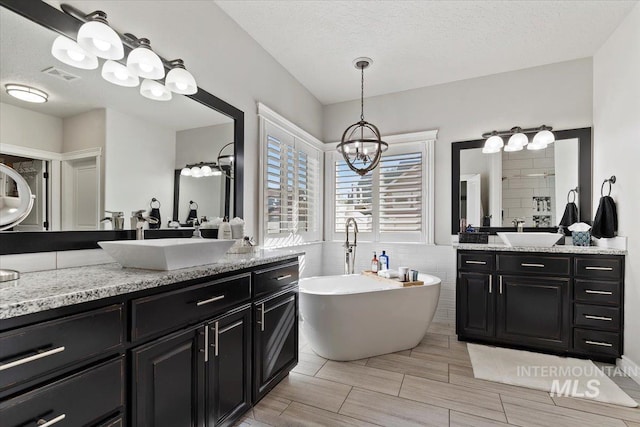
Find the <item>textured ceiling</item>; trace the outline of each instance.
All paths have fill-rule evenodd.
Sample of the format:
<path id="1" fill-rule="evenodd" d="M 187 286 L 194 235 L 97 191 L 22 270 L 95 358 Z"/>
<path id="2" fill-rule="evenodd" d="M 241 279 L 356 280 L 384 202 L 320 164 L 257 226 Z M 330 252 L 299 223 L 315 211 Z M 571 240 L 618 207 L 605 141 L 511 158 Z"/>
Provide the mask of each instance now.
<path id="1" fill-rule="evenodd" d="M 217 4 L 323 103 L 327 104 L 359 98 L 359 76 L 351 61 L 360 56 L 368 56 L 374 59 L 374 66 L 365 72 L 365 96 L 372 96 L 591 56 L 595 53 L 634 5 L 635 1 L 438 1 L 286 1 L 282 0 L 240 1 L 216 0 Z"/>
<path id="2" fill-rule="evenodd" d="M 53 57 L 50 52 L 53 41 L 57 34 L 4 8 L 0 8 L 0 84 L 2 88 L 0 95 L 0 101 L 38 112 L 64 118 L 97 108 L 112 108 L 122 113 L 131 115 L 176 131 L 232 122 L 228 117 L 182 95 L 173 94 L 173 99 L 166 102 L 153 101 L 139 95 L 139 88 L 126 88 L 114 85 L 102 79 L 99 68 L 95 70 L 82 70 L 64 64 Z M 43 90 L 49 94 L 49 102 L 42 104 L 32 104 L 15 99 L 7 94 L 3 86 L 8 83 L 20 83 Z M 68 82 L 40 72 L 52 66 L 80 77 L 80 79 Z"/>

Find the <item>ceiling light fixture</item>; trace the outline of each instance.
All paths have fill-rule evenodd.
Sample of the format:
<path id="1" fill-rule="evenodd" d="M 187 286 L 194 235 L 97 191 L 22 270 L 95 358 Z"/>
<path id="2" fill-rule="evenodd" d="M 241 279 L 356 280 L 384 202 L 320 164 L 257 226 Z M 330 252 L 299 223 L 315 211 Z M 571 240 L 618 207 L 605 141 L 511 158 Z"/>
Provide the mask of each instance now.
<path id="1" fill-rule="evenodd" d="M 172 99 L 172 95 L 170 90 L 164 85 L 154 80 L 144 79 L 141 85 L 140 90 L 141 95 L 149 99 L 160 101 L 168 101 Z"/>
<path id="2" fill-rule="evenodd" d="M 121 39 L 117 32 L 108 25 L 106 13 L 102 11 L 96 11 L 84 16 L 88 21 L 83 24 L 78 31 L 77 40 L 78 44 L 89 52 L 99 57 L 106 59 L 118 60 L 124 58 L 124 47 Z"/>
<path id="3" fill-rule="evenodd" d="M 48 98 L 48 94 L 46 92 L 27 86 L 19 84 L 6 84 L 5 87 L 7 93 L 12 96 L 23 101 L 34 103 L 43 103 L 47 102 Z"/>
<path id="4" fill-rule="evenodd" d="M 493 131 L 484 133 L 482 137 L 486 139 L 482 152 L 490 154 L 500 152 L 502 148 L 507 152 L 521 151 L 526 146 L 528 150 L 538 150 L 546 148 L 549 144 L 555 141 L 554 135 L 551 131 L 553 128 L 542 124 L 540 127 L 523 129 L 519 127 L 514 127 L 507 131 Z M 528 135 L 535 134 L 530 144 Z M 507 145 L 503 141 L 503 137 L 509 137 Z"/>
<path id="5" fill-rule="evenodd" d="M 162 79 L 165 75 L 165 71 L 163 63 L 159 56 L 151 50 L 150 41 L 145 38 L 137 39 L 138 46 L 130 52 L 127 58 L 127 66 L 131 71 L 134 74 L 140 77 L 150 79 Z"/>
<path id="6" fill-rule="evenodd" d="M 138 76 L 132 74 L 126 66 L 118 62 L 111 60 L 107 60 L 103 65 L 101 73 L 102 77 L 109 82 L 120 86 L 129 87 L 137 87 L 140 83 Z"/>
<path id="7" fill-rule="evenodd" d="M 172 69 L 167 74 L 165 81 L 165 85 L 172 91 L 179 94 L 189 95 L 197 93 L 197 86 L 193 75 L 185 69 L 184 63 L 182 59 L 178 59 L 170 62 Z"/>
<path id="8" fill-rule="evenodd" d="M 354 66 L 361 71 L 361 112 L 360 121 L 348 127 L 344 132 L 341 141 L 337 147 L 337 151 L 341 153 L 345 161 L 350 169 L 362 176 L 366 175 L 370 171 L 376 168 L 380 161 L 381 154 L 388 149 L 388 144 L 381 140 L 381 136 L 380 132 L 376 126 L 364 120 L 364 69 L 368 68 L 373 62 L 370 58 L 362 57 L 354 60 Z"/>
<path id="9" fill-rule="evenodd" d="M 55 39 L 51 49 L 52 55 L 57 59 L 66 64 L 77 68 L 90 70 L 99 67 L 97 56 L 89 52 L 83 48 L 76 42 L 62 35 L 60 35 Z"/>

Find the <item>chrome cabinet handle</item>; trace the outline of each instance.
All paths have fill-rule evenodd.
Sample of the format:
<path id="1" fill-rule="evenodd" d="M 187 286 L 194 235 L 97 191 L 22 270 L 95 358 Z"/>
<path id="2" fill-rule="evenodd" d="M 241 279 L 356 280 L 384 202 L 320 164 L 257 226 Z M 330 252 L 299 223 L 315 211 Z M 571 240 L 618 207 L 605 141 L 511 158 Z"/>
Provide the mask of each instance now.
<path id="1" fill-rule="evenodd" d="M 295 301 L 295 296 L 291 296 L 291 297 L 265 310 L 263 310 L 263 315 L 273 310 L 289 303 L 293 301 Z"/>
<path id="2" fill-rule="evenodd" d="M 600 316 L 588 315 L 584 315 L 585 318 L 595 320 L 608 321 L 612 321 L 612 318 L 610 317 Z"/>
<path id="3" fill-rule="evenodd" d="M 489 294 L 493 293 L 492 292 L 492 275 L 489 275 Z"/>
<path id="4" fill-rule="evenodd" d="M 204 300 L 199 301 L 195 304 L 198 306 L 201 306 L 207 304 L 224 299 L 225 297 L 224 295 L 220 295 L 220 296 L 215 297 Z"/>
<path id="5" fill-rule="evenodd" d="M 204 332 L 205 340 L 204 349 L 200 351 L 203 352 L 204 352 L 204 361 L 207 362 L 208 360 L 208 350 L 209 346 L 208 342 L 209 342 L 208 336 L 209 336 L 206 326 L 204 328 Z"/>
<path id="6" fill-rule="evenodd" d="M 262 303 L 258 309 L 259 309 L 261 314 L 260 317 L 260 321 L 257 323 L 260 325 L 261 329 L 261 331 L 264 331 L 264 313 L 265 315 L 264 303 Z"/>
<path id="7" fill-rule="evenodd" d="M 214 356 L 218 358 L 219 350 L 219 323 L 220 322 L 216 321 L 212 330 L 214 333 L 214 343 L 210 345 L 214 348 Z"/>
<path id="8" fill-rule="evenodd" d="M 47 421 L 44 419 L 39 419 L 36 424 L 40 427 L 48 427 L 53 425 L 61 421 L 66 418 L 66 414 L 62 414 L 57 417 L 54 418 L 49 421 Z"/>
<path id="9" fill-rule="evenodd" d="M 610 291 L 606 291 L 592 290 L 588 289 L 584 292 L 588 294 L 607 295 L 611 295 L 614 293 Z"/>
<path id="10" fill-rule="evenodd" d="M 544 264 L 532 263 L 521 263 L 521 266 L 524 267 L 531 267 L 544 268 L 545 266 Z"/>
<path id="11" fill-rule="evenodd" d="M 37 360 L 59 353 L 64 351 L 66 347 L 62 346 L 50 350 L 20 359 L 4 364 L 0 365 L 0 371 L 2 371 L 14 367 Z"/>
<path id="12" fill-rule="evenodd" d="M 614 344 L 603 342 L 593 341 L 589 340 L 585 340 L 585 342 L 586 344 L 599 346 L 606 347 L 612 347 L 613 345 Z"/>
<path id="13" fill-rule="evenodd" d="M 613 268 L 611 267 L 607 267 L 591 266 L 587 266 L 586 265 L 585 270 L 589 270 L 606 271 L 613 271 Z"/>
<path id="14" fill-rule="evenodd" d="M 279 281 L 287 279 L 292 277 L 292 274 L 288 274 L 286 275 L 280 276 L 275 279 L 278 281 Z"/>
<path id="15" fill-rule="evenodd" d="M 501 276 L 499 276 L 499 293 L 502 294 L 503 294 L 503 277 Z"/>
<path id="16" fill-rule="evenodd" d="M 484 261 L 478 261 L 470 260 L 466 260 L 465 263 L 468 264 L 486 265 L 487 263 Z"/>

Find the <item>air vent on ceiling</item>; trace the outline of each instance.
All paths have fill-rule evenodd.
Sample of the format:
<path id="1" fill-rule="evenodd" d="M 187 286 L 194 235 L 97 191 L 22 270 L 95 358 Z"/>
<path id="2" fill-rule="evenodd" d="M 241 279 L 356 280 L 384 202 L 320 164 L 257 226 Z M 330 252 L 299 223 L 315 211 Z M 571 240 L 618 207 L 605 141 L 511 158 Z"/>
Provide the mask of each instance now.
<path id="1" fill-rule="evenodd" d="M 42 72 L 49 75 L 63 80 L 69 82 L 74 81 L 81 78 L 80 77 L 58 68 L 53 66 L 42 70 Z"/>

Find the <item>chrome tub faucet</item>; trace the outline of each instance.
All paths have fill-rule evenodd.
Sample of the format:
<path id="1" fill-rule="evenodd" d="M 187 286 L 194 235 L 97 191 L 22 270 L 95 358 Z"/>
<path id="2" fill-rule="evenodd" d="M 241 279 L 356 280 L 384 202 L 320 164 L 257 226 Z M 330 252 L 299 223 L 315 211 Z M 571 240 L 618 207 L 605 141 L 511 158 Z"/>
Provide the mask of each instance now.
<path id="1" fill-rule="evenodd" d="M 355 264 L 355 259 L 357 242 L 358 226 L 356 220 L 352 217 L 346 218 L 345 226 L 346 240 L 344 244 L 345 252 L 345 274 L 354 274 Z M 353 225 L 354 234 L 354 238 L 353 243 L 350 242 L 349 237 L 349 230 L 351 225 Z"/>

